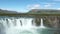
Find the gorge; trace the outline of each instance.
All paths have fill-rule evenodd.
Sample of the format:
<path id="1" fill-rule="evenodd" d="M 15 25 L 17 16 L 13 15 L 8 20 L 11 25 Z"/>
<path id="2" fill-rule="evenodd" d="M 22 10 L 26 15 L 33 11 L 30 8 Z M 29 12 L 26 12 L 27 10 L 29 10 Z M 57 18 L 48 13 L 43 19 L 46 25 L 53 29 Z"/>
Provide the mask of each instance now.
<path id="1" fill-rule="evenodd" d="M 60 30 L 59 28 L 60 28 L 59 24 L 60 26 L 60 13 L 59 15 L 60 11 L 58 10 L 33 10 L 27 13 L 23 13 L 11 12 L 7 12 L 7 13 L 1 10 L 0 13 L 0 34 L 57 34 L 58 33 L 59 34 L 60 31 L 57 30 Z M 56 11 L 57 11 L 57 12 L 56 13 Z"/>

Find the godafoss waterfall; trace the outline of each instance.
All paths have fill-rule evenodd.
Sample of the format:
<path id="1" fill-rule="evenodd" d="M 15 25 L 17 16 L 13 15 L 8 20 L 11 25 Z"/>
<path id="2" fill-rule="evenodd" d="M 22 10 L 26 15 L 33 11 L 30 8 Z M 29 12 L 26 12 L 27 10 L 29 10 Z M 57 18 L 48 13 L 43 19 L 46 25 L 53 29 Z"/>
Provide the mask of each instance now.
<path id="1" fill-rule="evenodd" d="M 42 17 L 41 20 L 39 27 L 38 25 L 37 27 L 34 19 L 36 18 L 23 17 L 17 17 L 5 16 L 0 16 L 0 34 L 55 34 L 56 33 L 56 29 L 52 28 L 51 28 L 44 26 L 44 22 Z"/>

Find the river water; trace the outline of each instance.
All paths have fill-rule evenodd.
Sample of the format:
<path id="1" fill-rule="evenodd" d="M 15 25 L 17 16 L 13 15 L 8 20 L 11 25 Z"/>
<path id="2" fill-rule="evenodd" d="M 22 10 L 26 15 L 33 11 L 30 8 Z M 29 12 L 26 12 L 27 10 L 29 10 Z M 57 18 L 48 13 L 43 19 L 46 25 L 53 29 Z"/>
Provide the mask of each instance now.
<path id="1" fill-rule="evenodd" d="M 43 20 L 41 17 L 41 22 L 40 26 L 36 26 L 34 19 L 35 18 L 31 18 L 21 17 L 17 17 L 5 16 L 0 16 L 0 34 L 55 34 L 56 33 L 56 29 L 52 28 L 49 28 L 45 26 L 44 27 Z"/>

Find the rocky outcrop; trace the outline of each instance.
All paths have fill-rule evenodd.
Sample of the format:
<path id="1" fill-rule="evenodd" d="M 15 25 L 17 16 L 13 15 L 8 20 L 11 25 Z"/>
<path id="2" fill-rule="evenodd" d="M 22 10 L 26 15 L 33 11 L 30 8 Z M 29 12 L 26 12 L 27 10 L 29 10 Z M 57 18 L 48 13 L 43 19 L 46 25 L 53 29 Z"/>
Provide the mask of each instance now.
<path id="1" fill-rule="evenodd" d="M 60 28 L 60 17 L 58 16 L 46 16 L 42 17 L 36 17 L 35 20 L 36 26 L 40 26 L 41 20 L 41 18 L 43 18 L 44 24 L 44 26 L 55 28 Z"/>
<path id="2" fill-rule="evenodd" d="M 59 22 L 60 24 L 60 17 L 56 16 L 46 16 L 45 19 L 44 23 L 49 27 L 58 28 L 60 27 L 59 24 L 60 26 Z"/>

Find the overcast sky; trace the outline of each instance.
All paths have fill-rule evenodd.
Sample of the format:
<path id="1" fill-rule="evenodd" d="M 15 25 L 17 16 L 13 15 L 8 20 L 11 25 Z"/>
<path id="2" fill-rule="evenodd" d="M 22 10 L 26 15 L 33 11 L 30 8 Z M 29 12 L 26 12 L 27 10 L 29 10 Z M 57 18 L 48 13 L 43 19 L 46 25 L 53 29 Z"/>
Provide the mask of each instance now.
<path id="1" fill-rule="evenodd" d="M 0 8 L 6 10 L 11 10 L 21 12 L 26 12 L 32 9 L 60 9 L 60 0 L 0 0 Z"/>

